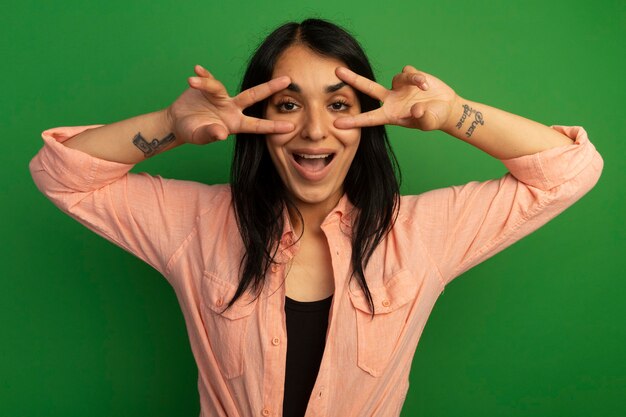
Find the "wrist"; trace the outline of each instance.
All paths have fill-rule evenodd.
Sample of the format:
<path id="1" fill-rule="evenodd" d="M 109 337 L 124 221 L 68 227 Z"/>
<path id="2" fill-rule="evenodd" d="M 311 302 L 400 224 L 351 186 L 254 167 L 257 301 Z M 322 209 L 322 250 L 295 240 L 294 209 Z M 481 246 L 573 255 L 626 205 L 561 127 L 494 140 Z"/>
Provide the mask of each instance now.
<path id="1" fill-rule="evenodd" d="M 168 107 L 159 111 L 159 112 L 161 116 L 163 129 L 169 132 L 173 131 L 173 119 L 171 115 L 169 107 Z"/>
<path id="2" fill-rule="evenodd" d="M 462 119 L 464 115 L 464 110 L 463 103 L 469 102 L 458 95 L 456 93 L 454 97 L 451 104 L 451 109 L 447 119 L 443 124 L 440 130 L 446 133 L 453 135 L 453 132 L 458 131 L 458 124 L 462 123 Z"/>
<path id="3" fill-rule="evenodd" d="M 170 111 L 170 107 L 168 107 L 159 111 L 158 112 L 160 117 L 160 121 L 161 127 L 164 132 L 170 133 L 174 133 L 174 119 Z M 178 144 L 183 144 L 184 142 L 181 137 L 175 134 L 175 142 Z"/>

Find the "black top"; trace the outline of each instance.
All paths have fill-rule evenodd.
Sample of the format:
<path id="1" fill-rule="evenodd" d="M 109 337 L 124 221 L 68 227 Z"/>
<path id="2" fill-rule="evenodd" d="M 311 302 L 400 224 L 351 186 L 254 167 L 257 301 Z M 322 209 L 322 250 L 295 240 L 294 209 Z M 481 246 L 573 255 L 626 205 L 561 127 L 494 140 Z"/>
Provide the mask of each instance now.
<path id="1" fill-rule="evenodd" d="M 332 299 L 332 295 L 326 299 L 310 302 L 296 301 L 286 296 L 285 305 L 287 332 L 287 351 L 284 400 L 283 407 L 283 417 L 304 417 L 310 396 L 317 377 L 325 346 L 329 312 Z"/>

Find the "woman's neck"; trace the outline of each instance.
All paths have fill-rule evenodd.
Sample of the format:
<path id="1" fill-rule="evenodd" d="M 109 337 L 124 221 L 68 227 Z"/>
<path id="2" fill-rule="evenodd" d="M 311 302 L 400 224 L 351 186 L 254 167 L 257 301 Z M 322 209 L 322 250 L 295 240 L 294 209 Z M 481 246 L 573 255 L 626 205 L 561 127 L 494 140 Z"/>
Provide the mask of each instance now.
<path id="1" fill-rule="evenodd" d="M 330 198 L 320 203 L 309 203 L 298 201 L 294 201 L 294 203 L 301 215 L 302 220 L 292 206 L 288 207 L 290 220 L 295 234 L 298 236 L 303 232 L 302 228 L 301 219 L 304 223 L 304 231 L 309 235 L 318 235 L 321 231 L 321 225 L 333 208 L 337 205 L 343 194 L 344 193 L 339 193 L 334 198 Z"/>

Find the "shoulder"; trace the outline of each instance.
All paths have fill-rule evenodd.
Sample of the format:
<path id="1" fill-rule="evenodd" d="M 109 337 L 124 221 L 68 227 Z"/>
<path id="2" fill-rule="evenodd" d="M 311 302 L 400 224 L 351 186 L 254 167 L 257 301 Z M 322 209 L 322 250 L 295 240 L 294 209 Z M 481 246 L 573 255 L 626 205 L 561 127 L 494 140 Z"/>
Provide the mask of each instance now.
<path id="1" fill-rule="evenodd" d="M 220 208 L 229 209 L 231 205 L 232 196 L 230 184 L 200 184 L 201 190 L 204 195 L 202 199 L 203 206 L 203 213 L 210 211 L 215 211 L 215 209 Z"/>
<path id="2" fill-rule="evenodd" d="M 168 178 L 163 178 L 156 176 L 159 181 L 154 182 L 153 187 L 160 188 L 164 204 L 172 209 L 179 211 L 175 216 L 194 214 L 197 215 L 202 215 L 209 211 L 214 211 L 217 207 L 224 206 L 229 206 L 231 201 L 231 189 L 230 184 L 206 184 L 201 182 Z M 149 175 L 142 173 L 138 175 Z"/>
<path id="3" fill-rule="evenodd" d="M 425 217 L 433 217 L 443 209 L 448 203 L 451 194 L 454 194 L 459 187 L 456 186 L 430 190 L 416 195 L 404 195 L 400 197 L 400 205 L 398 215 L 398 221 L 403 222 L 414 223 Z"/>

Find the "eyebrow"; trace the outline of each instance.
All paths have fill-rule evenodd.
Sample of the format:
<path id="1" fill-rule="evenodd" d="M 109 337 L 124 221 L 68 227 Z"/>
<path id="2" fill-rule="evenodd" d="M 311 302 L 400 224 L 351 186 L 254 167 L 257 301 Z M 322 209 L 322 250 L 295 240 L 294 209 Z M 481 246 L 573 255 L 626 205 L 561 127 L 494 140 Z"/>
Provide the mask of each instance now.
<path id="1" fill-rule="evenodd" d="M 325 88 L 325 92 L 327 93 L 331 93 L 335 92 L 344 87 L 347 85 L 345 82 L 339 82 L 339 83 L 332 85 L 330 85 Z M 301 93 L 302 89 L 299 85 L 295 83 L 290 83 L 286 88 L 286 89 L 297 93 Z"/>

